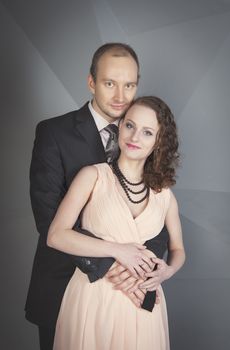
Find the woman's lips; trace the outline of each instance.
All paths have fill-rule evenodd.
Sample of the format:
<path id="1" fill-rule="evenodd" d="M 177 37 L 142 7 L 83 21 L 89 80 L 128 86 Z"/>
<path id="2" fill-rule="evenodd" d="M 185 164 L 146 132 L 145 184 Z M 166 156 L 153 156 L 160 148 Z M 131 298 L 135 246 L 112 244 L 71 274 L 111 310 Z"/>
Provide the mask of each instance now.
<path id="1" fill-rule="evenodd" d="M 141 148 L 135 145 L 130 143 L 126 143 L 126 144 L 128 148 L 134 150 L 139 149 Z"/>

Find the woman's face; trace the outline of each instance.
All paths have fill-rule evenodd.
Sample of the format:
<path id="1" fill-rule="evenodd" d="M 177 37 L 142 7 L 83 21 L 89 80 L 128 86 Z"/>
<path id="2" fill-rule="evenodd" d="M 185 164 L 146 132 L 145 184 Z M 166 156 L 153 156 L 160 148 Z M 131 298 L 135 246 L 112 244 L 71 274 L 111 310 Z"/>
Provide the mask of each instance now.
<path id="1" fill-rule="evenodd" d="M 148 107 L 142 105 L 134 104 L 128 111 L 125 116 L 125 118 L 121 121 L 119 129 L 119 145 L 122 154 L 131 159 L 136 160 L 145 160 L 153 151 L 157 133 L 159 129 L 159 125 L 157 119 L 155 111 Z"/>

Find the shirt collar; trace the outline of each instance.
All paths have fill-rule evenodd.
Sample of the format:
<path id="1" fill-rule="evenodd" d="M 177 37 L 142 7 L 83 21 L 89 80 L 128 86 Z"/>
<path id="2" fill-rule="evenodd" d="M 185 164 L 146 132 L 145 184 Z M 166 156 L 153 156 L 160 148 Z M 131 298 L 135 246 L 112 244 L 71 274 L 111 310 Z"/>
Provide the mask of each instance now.
<path id="1" fill-rule="evenodd" d="M 99 132 L 107 126 L 110 123 L 102 117 L 93 107 L 91 102 L 90 100 L 88 106 L 90 111 L 92 115 L 96 125 Z M 112 123 L 118 126 L 119 120 L 119 118 Z"/>

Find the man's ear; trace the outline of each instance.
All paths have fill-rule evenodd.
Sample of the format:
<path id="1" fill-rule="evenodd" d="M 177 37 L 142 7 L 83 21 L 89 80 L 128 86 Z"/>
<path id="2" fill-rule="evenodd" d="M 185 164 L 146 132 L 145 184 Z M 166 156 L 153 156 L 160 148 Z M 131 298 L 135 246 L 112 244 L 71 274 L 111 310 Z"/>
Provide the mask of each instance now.
<path id="1" fill-rule="evenodd" d="M 95 94 L 95 83 L 93 78 L 91 74 L 89 74 L 88 77 L 87 81 L 89 90 L 90 90 L 93 95 Z"/>

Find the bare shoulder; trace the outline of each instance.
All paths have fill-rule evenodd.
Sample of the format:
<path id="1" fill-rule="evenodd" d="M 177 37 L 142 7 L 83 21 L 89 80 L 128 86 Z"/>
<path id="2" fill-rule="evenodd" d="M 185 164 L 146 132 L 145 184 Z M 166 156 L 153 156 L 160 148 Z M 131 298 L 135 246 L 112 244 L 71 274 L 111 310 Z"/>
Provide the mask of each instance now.
<path id="1" fill-rule="evenodd" d="M 81 169 L 78 173 L 79 176 L 81 173 L 81 176 L 91 176 L 95 178 L 97 178 L 97 174 L 98 174 L 96 166 L 92 165 L 88 165 L 90 166 L 86 166 Z"/>
<path id="2" fill-rule="evenodd" d="M 86 166 L 81 169 L 77 174 L 73 180 L 72 186 L 73 184 L 73 186 L 81 184 L 82 185 L 86 184 L 91 187 L 93 187 L 97 179 L 98 175 L 97 168 L 93 165 L 89 165 L 91 166 Z"/>
<path id="3" fill-rule="evenodd" d="M 160 193 L 159 193 L 167 204 L 168 209 L 171 205 L 175 205 L 177 202 L 176 198 L 172 190 L 170 189 L 172 188 L 167 187 L 165 189 L 164 187 Z"/>
<path id="4" fill-rule="evenodd" d="M 171 189 L 168 189 L 170 195 L 169 204 L 169 209 L 173 210 L 178 211 L 178 203 L 175 195 Z"/>
<path id="5" fill-rule="evenodd" d="M 171 189 L 169 189 L 170 197 L 170 201 L 173 203 L 177 203 L 177 200 L 175 195 Z"/>

